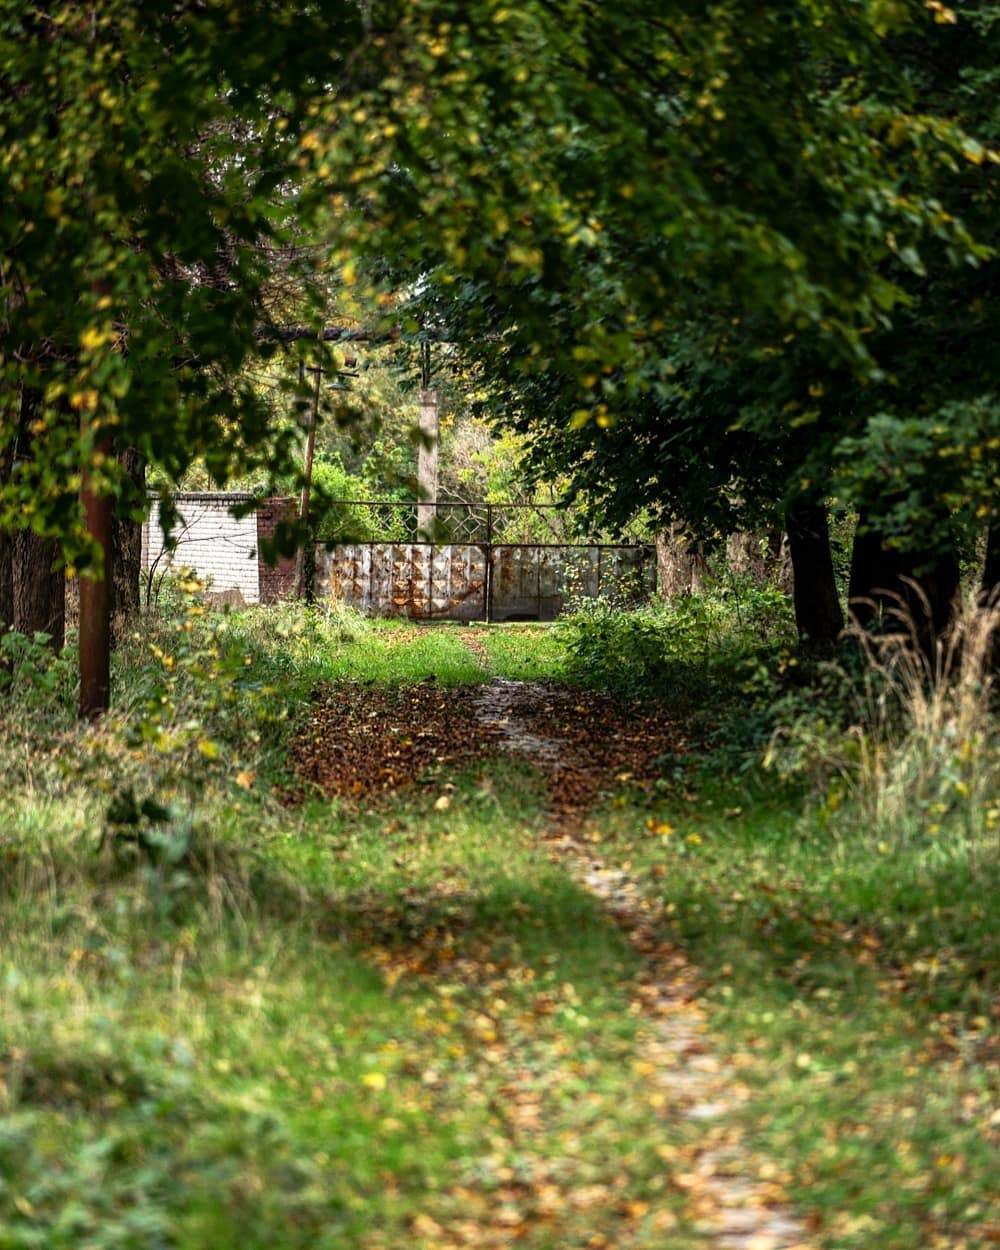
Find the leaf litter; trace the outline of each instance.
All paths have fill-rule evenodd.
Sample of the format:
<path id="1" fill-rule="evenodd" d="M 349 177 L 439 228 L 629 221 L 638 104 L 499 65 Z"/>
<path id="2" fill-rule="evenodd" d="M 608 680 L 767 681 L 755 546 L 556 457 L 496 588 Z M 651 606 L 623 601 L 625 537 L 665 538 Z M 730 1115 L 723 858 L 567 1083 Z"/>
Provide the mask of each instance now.
<path id="1" fill-rule="evenodd" d="M 464 1210 L 461 1217 L 432 1205 L 411 1218 L 414 1243 L 430 1250 L 461 1246 L 507 1246 L 530 1239 L 533 1232 L 567 1245 L 648 1244 L 638 1230 L 655 1237 L 687 1231 L 719 1250 L 809 1250 L 805 1227 L 785 1208 L 782 1169 L 749 1156 L 730 1114 L 749 1093 L 735 1070 L 724 1067 L 709 1046 L 696 972 L 667 938 L 669 919 L 625 872 L 606 865 L 583 839 L 584 816 L 596 801 L 616 785 L 649 785 L 687 745 L 676 727 L 662 713 L 556 683 L 494 681 L 444 689 L 431 680 L 398 689 L 346 683 L 322 692 L 293 748 L 293 761 L 303 789 L 364 803 L 420 785 L 439 784 L 455 769 L 502 754 L 520 756 L 545 778 L 550 814 L 544 837 L 548 853 L 600 904 L 641 960 L 642 971 L 631 988 L 631 1014 L 639 1020 L 638 1048 L 631 1064 L 644 1101 L 663 1126 L 664 1141 L 654 1149 L 665 1166 L 669 1202 L 654 1195 L 629 1198 L 627 1176 L 574 1184 L 546 1154 L 545 1097 L 539 1093 L 537 1075 L 520 1062 L 538 1018 L 524 1032 L 476 1006 L 484 986 L 494 1003 L 509 997 L 517 970 L 491 963 L 488 944 L 456 950 L 454 933 L 461 928 L 462 892 L 444 884 L 455 910 L 444 924 L 403 924 L 406 943 L 375 941 L 368 952 L 391 987 L 413 973 L 447 979 L 455 1007 L 463 998 L 462 986 L 475 987 L 464 1032 L 468 1058 L 507 1083 L 496 1093 L 504 1133 L 519 1154 L 536 1160 L 531 1182 L 519 1180 L 498 1154 L 498 1182 L 485 1189 L 473 1177 L 447 1195 Z M 578 1241 L 592 1207 L 606 1211 L 614 1204 L 615 1243 L 599 1231 Z M 677 1145 L 677 1120 L 685 1120 L 695 1131 Z M 443 814 L 451 804 L 443 793 L 432 807 Z M 684 1205 L 683 1228 L 675 1212 L 678 1196 Z M 410 898 L 418 913 L 424 899 Z M 545 1015 L 543 994 L 535 1009 Z"/>

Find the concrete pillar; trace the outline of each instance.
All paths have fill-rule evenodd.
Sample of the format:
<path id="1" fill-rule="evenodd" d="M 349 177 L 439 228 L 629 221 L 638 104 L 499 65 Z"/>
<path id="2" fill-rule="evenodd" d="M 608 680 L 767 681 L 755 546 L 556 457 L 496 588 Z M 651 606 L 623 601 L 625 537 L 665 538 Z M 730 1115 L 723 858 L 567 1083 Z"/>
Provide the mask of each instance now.
<path id="1" fill-rule="evenodd" d="M 419 404 L 419 434 L 417 479 L 418 491 L 417 527 L 419 537 L 425 539 L 432 536 L 436 514 L 435 504 L 438 492 L 439 413 L 438 392 L 434 389 L 425 389 L 420 391 Z"/>

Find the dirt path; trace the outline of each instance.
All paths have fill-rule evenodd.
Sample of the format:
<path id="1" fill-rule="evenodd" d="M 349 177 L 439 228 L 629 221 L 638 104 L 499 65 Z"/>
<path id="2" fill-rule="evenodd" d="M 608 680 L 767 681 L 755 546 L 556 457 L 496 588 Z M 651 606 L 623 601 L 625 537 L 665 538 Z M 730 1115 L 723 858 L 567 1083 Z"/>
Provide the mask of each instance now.
<path id="1" fill-rule="evenodd" d="M 747 1094 L 736 1071 L 712 1052 L 694 970 L 668 940 L 669 922 L 660 903 L 645 895 L 634 878 L 600 860 L 584 836 L 586 814 L 610 785 L 654 780 L 687 746 L 675 726 L 661 714 L 622 704 L 610 696 L 547 683 L 494 679 L 486 683 L 441 689 L 432 680 L 391 690 L 350 682 L 321 693 L 292 753 L 302 786 L 368 803 L 468 763 L 504 752 L 524 758 L 544 775 L 550 799 L 545 844 L 552 858 L 598 901 L 643 960 L 635 1008 L 642 1022 L 638 1071 L 648 1083 L 648 1102 L 663 1118 L 683 1116 L 699 1126 L 697 1148 L 674 1153 L 666 1144 L 659 1151 L 675 1185 L 683 1187 L 700 1232 L 715 1250 L 809 1250 L 804 1228 L 781 1204 L 781 1194 L 751 1158 L 729 1113 Z"/>
<path id="2" fill-rule="evenodd" d="M 726 1115 L 746 1094 L 736 1071 L 728 1069 L 711 1051 L 702 1010 L 696 998 L 695 975 L 682 954 L 663 940 L 669 926 L 661 904 L 646 897 L 627 873 L 606 865 L 580 837 L 582 809 L 566 796 L 566 777 L 598 773 L 607 763 L 607 742 L 550 732 L 540 711 L 552 703 L 553 690 L 543 685 L 497 679 L 477 689 L 474 707 L 487 736 L 503 750 L 522 756 L 547 776 L 556 799 L 549 845 L 552 854 L 586 890 L 596 897 L 642 958 L 647 971 L 641 988 L 644 1022 L 641 1059 L 653 1094 L 665 1095 L 668 1108 L 705 1125 L 703 1144 L 689 1170 L 673 1178 L 687 1189 L 703 1232 L 722 1250 L 808 1250 L 805 1228 L 778 1202 L 766 1181 L 746 1179 L 755 1172 L 734 1128 L 724 1123 Z"/>

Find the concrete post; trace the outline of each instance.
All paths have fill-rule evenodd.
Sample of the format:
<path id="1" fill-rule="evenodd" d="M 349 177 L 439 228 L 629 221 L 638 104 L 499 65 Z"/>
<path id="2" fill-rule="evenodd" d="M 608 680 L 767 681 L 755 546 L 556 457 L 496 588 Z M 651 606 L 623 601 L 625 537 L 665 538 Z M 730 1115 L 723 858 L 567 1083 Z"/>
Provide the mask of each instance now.
<path id="1" fill-rule="evenodd" d="M 422 389 L 419 398 L 419 434 L 417 479 L 418 493 L 417 524 L 419 538 L 426 540 L 432 536 L 436 514 L 435 504 L 438 492 L 439 403 L 436 389 Z"/>

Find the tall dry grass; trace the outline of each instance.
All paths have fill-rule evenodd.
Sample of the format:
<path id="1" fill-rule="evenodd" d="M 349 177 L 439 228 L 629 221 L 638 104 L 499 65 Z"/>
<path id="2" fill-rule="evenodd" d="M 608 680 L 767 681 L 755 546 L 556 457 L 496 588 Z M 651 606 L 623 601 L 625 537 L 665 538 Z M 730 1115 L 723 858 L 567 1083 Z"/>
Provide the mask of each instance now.
<path id="1" fill-rule="evenodd" d="M 921 838 L 945 851 L 963 850 L 975 862 L 986 853 L 996 854 L 1000 832 L 1000 725 L 997 718 L 996 655 L 1000 632 L 1000 603 L 984 605 L 971 595 L 961 603 L 948 634 L 927 647 L 911 619 L 902 633 L 879 638 L 855 630 L 868 661 L 861 699 L 861 718 L 850 734 L 858 749 L 848 791 L 858 815 L 876 837 L 889 843 Z"/>

